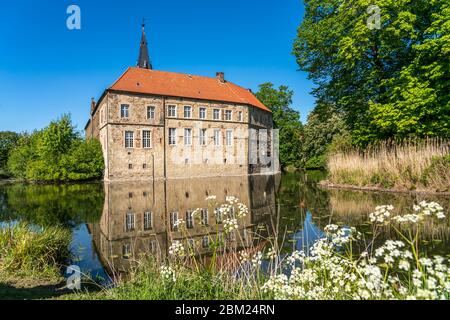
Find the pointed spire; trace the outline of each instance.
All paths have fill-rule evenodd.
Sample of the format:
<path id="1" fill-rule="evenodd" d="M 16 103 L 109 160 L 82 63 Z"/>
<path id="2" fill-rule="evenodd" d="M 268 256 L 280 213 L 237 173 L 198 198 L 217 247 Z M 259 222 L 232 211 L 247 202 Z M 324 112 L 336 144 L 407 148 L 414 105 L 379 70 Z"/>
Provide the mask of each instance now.
<path id="1" fill-rule="evenodd" d="M 139 68 L 148 69 L 152 69 L 152 65 L 149 57 L 149 53 L 147 43 L 145 31 L 145 21 L 144 19 L 142 26 L 142 37 L 140 45 L 140 51 L 137 65 Z"/>

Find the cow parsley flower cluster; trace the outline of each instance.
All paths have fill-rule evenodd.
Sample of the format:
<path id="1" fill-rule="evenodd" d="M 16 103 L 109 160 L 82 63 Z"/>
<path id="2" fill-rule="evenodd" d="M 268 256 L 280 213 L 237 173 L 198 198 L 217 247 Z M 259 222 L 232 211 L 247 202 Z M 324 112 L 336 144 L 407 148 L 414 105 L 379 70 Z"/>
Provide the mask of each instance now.
<path id="1" fill-rule="evenodd" d="M 185 250 L 183 244 L 179 241 L 174 241 L 169 248 L 169 253 L 171 256 L 178 257 L 184 257 L 185 253 Z"/>
<path id="2" fill-rule="evenodd" d="M 237 219 L 233 218 L 227 218 L 223 220 L 223 225 L 224 231 L 225 233 L 229 233 L 233 231 L 238 229 L 239 227 Z"/>
<path id="3" fill-rule="evenodd" d="M 247 216 L 249 212 L 249 210 L 247 206 L 241 203 L 238 203 L 238 215 L 237 213 L 238 218 L 243 218 Z"/>
<path id="4" fill-rule="evenodd" d="M 450 299 L 450 269 L 448 259 L 438 256 L 431 258 L 424 257 L 417 259 L 408 248 L 408 244 L 401 241 L 387 240 L 380 246 L 372 251 L 365 251 L 355 260 L 352 255 L 347 256 L 343 254 L 342 248 L 351 234 L 356 232 L 348 228 L 342 228 L 336 225 L 330 225 L 325 228 L 326 237 L 316 241 L 308 254 L 303 251 L 295 251 L 284 260 L 289 273 L 280 272 L 271 276 L 262 287 L 262 291 L 276 299 L 392 299 Z M 389 218 L 392 207 L 384 206 L 377 209 L 374 214 L 373 221 L 377 223 L 384 223 Z M 430 214 L 436 216 L 440 211 L 438 206 L 432 205 L 434 211 Z M 422 205 L 422 209 L 428 210 L 428 206 Z"/>
<path id="5" fill-rule="evenodd" d="M 245 263 L 249 261 L 250 257 L 248 253 L 245 251 L 241 251 L 240 254 L 240 259 L 241 263 Z"/>
<path id="6" fill-rule="evenodd" d="M 263 256 L 262 252 L 258 251 L 252 258 L 251 261 L 254 268 L 255 268 L 259 267 L 262 263 Z"/>
<path id="7" fill-rule="evenodd" d="M 160 270 L 160 273 L 163 279 L 167 281 L 177 282 L 176 281 L 176 274 L 174 270 L 169 266 L 162 266 Z"/>
<path id="8" fill-rule="evenodd" d="M 226 198 L 226 202 L 231 205 L 234 205 L 238 203 L 239 201 L 240 200 L 236 197 L 232 196 L 227 196 Z"/>
<path id="9" fill-rule="evenodd" d="M 233 213 L 234 207 L 228 203 L 226 204 L 221 205 L 218 209 L 221 215 L 225 216 L 227 215 L 231 215 Z"/>
<path id="10" fill-rule="evenodd" d="M 185 225 L 185 221 L 182 219 L 177 219 L 173 224 L 174 227 L 176 228 L 180 228 L 184 226 Z"/>
<path id="11" fill-rule="evenodd" d="M 371 223 L 378 224 L 383 224 L 389 221 L 390 215 L 391 217 L 391 211 L 395 208 L 391 205 L 382 205 L 384 206 L 379 206 L 375 208 L 375 212 L 369 214 L 369 220 Z"/>
<path id="12" fill-rule="evenodd" d="M 404 249 L 406 243 L 399 241 L 387 240 L 383 245 L 375 250 L 375 258 L 382 259 L 384 263 L 391 267 L 393 266 L 394 262 L 402 262 L 402 268 L 406 268 L 406 261 L 413 259 L 412 253 L 408 250 Z M 399 261 L 397 260 L 402 259 Z"/>
<path id="13" fill-rule="evenodd" d="M 272 249 L 274 248 L 269 248 L 266 254 L 266 258 L 270 260 L 272 260 L 276 259 L 278 255 L 276 251 L 276 250 Z"/>
<path id="14" fill-rule="evenodd" d="M 426 218 L 435 217 L 440 220 L 445 219 L 446 215 L 444 214 L 444 210 L 442 206 L 435 202 L 429 202 L 423 201 L 418 204 L 413 206 L 415 213 L 410 213 L 408 214 L 395 216 L 391 217 L 392 213 L 390 212 L 395 208 L 391 205 L 378 206 L 375 211 L 369 215 L 369 219 L 371 223 L 376 224 L 381 224 L 381 225 L 390 223 L 392 221 L 402 224 L 418 224 L 425 220 Z"/>

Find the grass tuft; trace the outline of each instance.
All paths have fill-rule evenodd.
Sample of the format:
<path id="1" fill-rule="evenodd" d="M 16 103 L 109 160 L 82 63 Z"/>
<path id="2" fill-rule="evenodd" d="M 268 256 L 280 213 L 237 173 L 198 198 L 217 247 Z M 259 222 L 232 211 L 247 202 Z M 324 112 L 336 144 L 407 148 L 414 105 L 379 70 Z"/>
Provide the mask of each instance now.
<path id="1" fill-rule="evenodd" d="M 62 265 L 67 261 L 70 256 L 69 246 L 71 239 L 71 235 L 70 231 L 59 227 L 50 227 L 40 228 L 32 226 L 26 223 L 20 222 L 20 223 L 8 225 L 0 228 L 0 273 L 6 273 L 23 274 L 29 277 L 37 276 L 40 277 L 60 277 L 60 270 Z"/>

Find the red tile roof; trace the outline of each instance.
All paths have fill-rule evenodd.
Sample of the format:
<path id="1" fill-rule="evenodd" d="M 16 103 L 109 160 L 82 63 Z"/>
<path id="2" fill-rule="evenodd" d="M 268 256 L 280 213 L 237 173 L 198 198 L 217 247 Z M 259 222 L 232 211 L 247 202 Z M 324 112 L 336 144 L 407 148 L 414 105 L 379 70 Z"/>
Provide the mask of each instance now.
<path id="1" fill-rule="evenodd" d="M 228 81 L 224 83 L 220 82 L 218 78 L 214 78 L 153 70 L 143 69 L 135 67 L 131 67 L 109 88 L 111 90 L 137 93 L 189 98 L 245 104 L 254 106 L 263 110 L 271 112 L 269 108 L 259 101 L 250 91 Z"/>

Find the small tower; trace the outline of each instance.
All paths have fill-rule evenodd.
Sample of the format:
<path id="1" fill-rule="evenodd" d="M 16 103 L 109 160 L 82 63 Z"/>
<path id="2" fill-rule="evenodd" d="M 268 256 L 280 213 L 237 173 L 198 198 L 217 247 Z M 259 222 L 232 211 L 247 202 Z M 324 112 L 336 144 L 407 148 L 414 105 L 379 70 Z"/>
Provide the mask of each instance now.
<path id="1" fill-rule="evenodd" d="M 143 22 L 142 27 L 142 36 L 140 44 L 140 50 L 137 65 L 140 68 L 153 70 L 152 65 L 149 57 L 149 53 L 147 43 L 145 32 L 145 22 Z"/>

